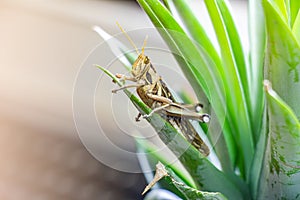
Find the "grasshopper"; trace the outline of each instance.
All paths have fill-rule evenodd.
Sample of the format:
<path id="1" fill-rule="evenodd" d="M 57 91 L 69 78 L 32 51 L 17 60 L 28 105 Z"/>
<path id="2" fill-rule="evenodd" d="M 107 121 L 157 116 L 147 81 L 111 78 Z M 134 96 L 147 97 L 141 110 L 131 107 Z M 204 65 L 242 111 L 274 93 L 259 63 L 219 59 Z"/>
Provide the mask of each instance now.
<path id="1" fill-rule="evenodd" d="M 154 113 L 158 113 L 167 121 L 180 132 L 181 132 L 186 139 L 204 155 L 208 156 L 210 152 L 208 147 L 197 133 L 193 126 L 189 121 L 190 119 L 199 121 L 205 123 L 209 122 L 210 118 L 209 114 L 203 114 L 198 112 L 203 108 L 203 105 L 198 103 L 194 105 L 180 103 L 176 102 L 174 97 L 151 63 L 149 58 L 144 53 L 147 37 L 145 40 L 141 52 L 139 52 L 136 46 L 128 35 L 120 25 L 118 25 L 137 52 L 138 56 L 132 66 L 131 72 L 132 76 L 127 76 L 120 74 L 116 74 L 116 77 L 124 81 L 131 81 L 135 84 L 125 85 L 112 91 L 113 93 L 126 88 L 136 88 L 137 93 L 143 102 L 153 110 L 147 115 L 138 114 L 135 121 L 139 121 L 141 116 L 145 118 L 150 117 Z"/>

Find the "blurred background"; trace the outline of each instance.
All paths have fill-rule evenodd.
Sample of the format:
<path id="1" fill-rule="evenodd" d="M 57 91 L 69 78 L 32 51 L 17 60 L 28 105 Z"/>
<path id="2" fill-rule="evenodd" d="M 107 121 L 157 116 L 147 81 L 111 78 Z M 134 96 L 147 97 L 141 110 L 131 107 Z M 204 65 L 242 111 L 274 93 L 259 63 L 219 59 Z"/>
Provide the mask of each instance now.
<path id="1" fill-rule="evenodd" d="M 123 199 L 142 199 L 140 194 L 146 184 L 143 175 L 138 173 L 127 173 L 112 169 L 98 161 L 89 153 L 81 142 L 74 123 L 72 109 L 72 99 L 73 87 L 79 70 L 90 52 L 103 40 L 90 28 L 94 25 L 99 25 L 112 35 L 120 32 L 116 24 L 116 20 L 127 30 L 139 28 L 152 27 L 151 23 L 135 1 L 98 1 L 76 0 L 0 0 L 0 156 L 1 160 L 0 169 L 0 199 L 6 200 L 15 199 Z M 242 34 L 246 38 L 247 28 L 246 22 L 247 14 L 246 10 L 247 5 L 246 1 L 232 1 L 233 8 L 236 12 L 236 18 Z M 101 101 L 107 101 L 106 97 L 99 95 L 97 110 L 102 115 L 112 112 L 110 107 L 102 106 Z M 117 142 L 134 151 L 134 143 L 130 136 Z M 122 134 L 122 130 L 112 127 L 107 122 L 106 127 L 118 139 L 118 134 Z M 129 163 L 139 169 L 138 159 L 131 159 Z M 139 35 L 138 39 L 143 39 L 145 35 Z M 243 43 L 247 47 L 247 39 Z M 201 16 L 202 12 L 196 12 Z M 204 17 L 201 21 L 207 21 Z M 108 52 L 103 51 L 103 55 Z M 199 9 L 204 10 L 203 6 Z"/>

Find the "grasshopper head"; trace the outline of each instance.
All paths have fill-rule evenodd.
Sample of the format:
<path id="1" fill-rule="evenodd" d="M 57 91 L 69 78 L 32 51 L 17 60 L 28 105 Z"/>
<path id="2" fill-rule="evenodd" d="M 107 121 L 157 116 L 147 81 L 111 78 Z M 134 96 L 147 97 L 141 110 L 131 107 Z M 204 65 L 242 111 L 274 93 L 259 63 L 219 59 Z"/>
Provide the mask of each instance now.
<path id="1" fill-rule="evenodd" d="M 150 61 L 148 57 L 144 55 L 144 51 L 147 41 L 147 35 L 146 37 L 143 44 L 141 54 L 138 50 L 132 39 L 130 37 L 121 26 L 117 23 L 117 24 L 121 30 L 125 35 L 131 44 L 135 49 L 135 50 L 139 55 L 137 59 L 135 61 L 132 67 L 131 73 L 137 80 L 141 78 L 144 74 L 144 73 L 148 71 L 147 67 L 149 68 L 150 65 L 147 64 L 151 62 Z"/>
<path id="2" fill-rule="evenodd" d="M 132 68 L 131 72 L 134 77 L 140 77 L 147 71 L 148 71 L 150 60 L 147 56 L 145 56 L 143 52 L 140 54 L 139 54 L 138 58 L 137 58 L 132 66 Z"/>
<path id="3" fill-rule="evenodd" d="M 147 35 L 144 41 L 144 44 L 143 44 L 141 52 L 138 57 L 135 61 L 132 66 L 132 68 L 131 72 L 133 76 L 137 79 L 139 79 L 148 71 L 150 67 L 149 62 L 150 64 L 150 59 L 144 54 L 145 48 L 147 41 Z M 138 53 L 137 47 L 136 50 Z"/>

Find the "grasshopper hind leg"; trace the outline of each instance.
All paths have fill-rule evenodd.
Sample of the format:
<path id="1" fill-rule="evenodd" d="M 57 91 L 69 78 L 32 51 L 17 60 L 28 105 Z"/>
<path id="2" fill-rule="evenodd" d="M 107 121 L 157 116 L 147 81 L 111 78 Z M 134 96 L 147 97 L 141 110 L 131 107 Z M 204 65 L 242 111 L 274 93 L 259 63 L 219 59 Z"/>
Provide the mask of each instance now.
<path id="1" fill-rule="evenodd" d="M 210 154 L 210 150 L 208 146 L 207 145 L 198 134 L 192 125 L 188 120 L 184 119 L 179 120 L 176 118 L 174 118 L 175 121 L 177 126 L 180 128 L 181 132 L 188 141 L 200 152 L 206 157 Z"/>
<path id="2" fill-rule="evenodd" d="M 163 105 L 159 107 L 154 108 L 149 114 L 143 115 L 143 118 L 148 118 L 153 115 L 153 114 L 158 112 L 171 105 L 172 104 L 166 104 L 164 105 Z"/>

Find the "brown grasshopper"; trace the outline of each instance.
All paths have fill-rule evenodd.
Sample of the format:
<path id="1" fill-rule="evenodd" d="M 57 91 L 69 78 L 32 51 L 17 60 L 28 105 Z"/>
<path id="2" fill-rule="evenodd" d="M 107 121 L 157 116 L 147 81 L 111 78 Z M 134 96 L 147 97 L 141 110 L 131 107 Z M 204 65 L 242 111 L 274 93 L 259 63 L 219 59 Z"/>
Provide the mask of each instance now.
<path id="1" fill-rule="evenodd" d="M 137 48 L 131 39 L 122 28 L 119 26 L 122 31 L 136 50 L 138 57 L 135 61 L 132 66 L 131 72 L 132 76 L 126 76 L 121 74 L 117 74 L 116 77 L 124 81 L 128 80 L 134 82 L 134 84 L 124 86 L 114 90 L 111 92 L 115 93 L 126 88 L 130 88 L 134 87 L 142 101 L 153 110 L 147 115 L 143 115 L 144 119 L 150 116 L 154 113 L 158 113 L 167 121 L 180 132 L 184 135 L 186 139 L 204 155 L 207 156 L 209 155 L 210 151 L 208 147 L 201 138 L 196 131 L 193 126 L 189 121 L 189 119 L 196 120 L 205 123 L 209 122 L 210 118 L 209 114 L 203 114 L 198 112 L 202 109 L 203 105 L 198 103 L 194 105 L 185 104 L 176 102 L 175 99 L 166 85 L 156 71 L 151 63 L 149 58 L 144 54 L 144 48 L 146 44 L 146 38 L 145 40 L 141 52 L 138 52 Z M 138 121 L 143 114 L 139 113 L 135 120 Z"/>

